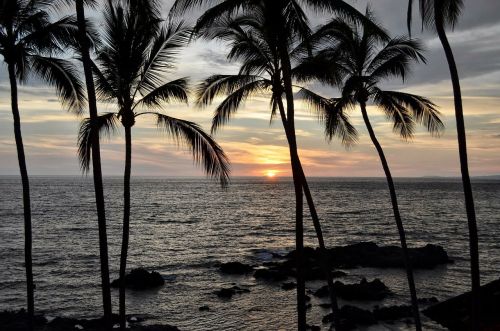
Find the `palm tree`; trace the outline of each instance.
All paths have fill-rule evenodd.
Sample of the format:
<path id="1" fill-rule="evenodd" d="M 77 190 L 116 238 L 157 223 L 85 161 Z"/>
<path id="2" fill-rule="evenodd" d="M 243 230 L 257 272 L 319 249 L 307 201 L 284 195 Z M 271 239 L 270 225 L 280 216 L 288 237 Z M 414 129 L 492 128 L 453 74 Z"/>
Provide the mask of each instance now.
<path id="1" fill-rule="evenodd" d="M 113 326 L 112 319 L 112 311 L 111 294 L 109 276 L 109 265 L 107 235 L 105 209 L 103 182 L 101 166 L 100 143 L 99 137 L 97 134 L 91 137 L 91 153 L 93 176 L 96 205 L 98 222 L 101 278 L 102 295 L 103 299 L 104 323 L 107 331 L 111 331 Z M 90 45 L 87 36 L 87 27 L 85 13 L 84 0 L 76 0 L 75 2 L 79 32 L 80 53 L 84 71 L 87 93 L 89 112 L 89 116 L 91 123 L 97 123 L 98 116 L 95 87 L 92 70 L 92 61 L 90 55 Z M 90 4 L 95 6 L 95 2 L 91 0 Z"/>
<path id="2" fill-rule="evenodd" d="M 229 61 L 237 61 L 242 63 L 239 74 L 233 75 L 215 75 L 208 78 L 198 87 L 198 106 L 205 106 L 212 103 L 217 95 L 225 95 L 226 99 L 216 108 L 211 131 L 215 132 L 236 113 L 242 103 L 249 97 L 256 94 L 270 94 L 271 120 L 279 113 L 290 148 L 292 168 L 295 172 L 294 182 L 300 184 L 306 191 L 306 196 L 310 206 L 314 207 L 304 174 L 296 148 L 295 132 L 290 124 L 294 122 L 287 114 L 283 100 L 284 90 L 281 59 L 277 43 L 277 35 L 289 31 L 286 26 L 279 30 L 274 25 L 281 26 L 282 21 L 279 21 L 275 11 L 281 9 L 273 6 L 266 2 L 262 2 L 251 11 L 234 17 L 225 17 L 219 19 L 208 27 L 199 30 L 200 37 L 221 40 L 230 44 L 230 49 L 228 56 Z M 299 330 L 306 326 L 300 325 L 305 322 L 305 315 L 301 318 L 301 314 L 305 314 L 305 298 L 301 296 L 301 292 L 304 288 L 304 280 L 301 276 L 301 269 L 303 265 L 300 262 L 297 267 Z M 314 208 L 310 211 L 315 213 L 315 226 L 322 251 L 326 251 L 320 225 Z M 295 210 L 299 210 L 296 216 L 301 220 L 302 214 L 302 192 L 296 195 L 297 205 Z M 296 223 L 297 243 L 298 250 L 302 244 L 302 227 L 301 222 Z M 327 277 L 333 291 L 333 284 L 330 270 L 325 264 Z M 332 290 L 331 295 L 333 309 L 337 306 L 335 297 Z M 295 50 L 291 50 L 292 56 Z"/>
<path id="3" fill-rule="evenodd" d="M 475 207 L 468 165 L 467 148 L 467 144 L 460 81 L 457 67 L 453 52 L 446 33 L 447 28 L 453 29 L 457 23 L 463 7 L 463 0 L 419 0 L 421 16 L 424 24 L 430 28 L 435 30 L 442 44 L 449 67 L 454 97 L 454 102 L 461 171 L 468 225 L 471 266 L 471 287 L 472 291 L 471 300 L 471 327 L 474 331 L 479 329 L 480 315 L 480 278 L 478 234 Z M 408 15 L 408 28 L 410 31 L 412 16 L 412 10 L 413 0 L 409 0 Z"/>
<path id="4" fill-rule="evenodd" d="M 67 109 L 76 113 L 81 113 L 84 97 L 83 90 L 76 71 L 71 62 L 53 56 L 63 52 L 65 45 L 70 44 L 75 34 L 75 26 L 73 17 L 65 17 L 55 22 L 51 22 L 49 12 L 52 8 L 50 2 L 33 0 L 0 0 L 0 53 L 7 65 L 11 90 L 11 99 L 15 138 L 23 190 L 24 221 L 25 239 L 25 262 L 27 286 L 27 305 L 31 328 L 34 314 L 34 287 L 32 265 L 32 231 L 30 189 L 28 174 L 21 130 L 21 125 L 18 98 L 18 82 L 25 83 L 31 74 L 55 87 L 59 97 Z"/>
<path id="5" fill-rule="evenodd" d="M 312 105 L 323 113 L 328 138 L 331 139 L 335 136 L 345 137 L 346 128 L 345 124 L 348 120 L 346 112 L 359 105 L 363 119 L 372 141 L 378 153 L 388 184 L 394 216 L 399 234 L 411 297 L 416 329 L 421 331 L 421 324 L 414 278 L 409 256 L 405 232 L 399 209 L 396 192 L 391 172 L 384 152 L 376 136 L 368 116 L 367 103 L 371 102 L 383 110 L 386 116 L 394 123 L 393 130 L 405 139 L 413 138 L 416 123 L 423 123 L 431 134 L 438 134 L 444 128 L 435 105 L 429 100 L 420 96 L 402 92 L 382 90 L 379 86 L 380 82 L 392 77 L 399 77 L 403 79 L 409 74 L 411 62 L 425 62 L 420 43 L 414 40 L 403 37 L 398 37 L 382 43 L 381 49 L 377 48 L 381 44 L 379 36 L 370 29 L 338 19 L 334 20 L 318 30 L 312 38 L 319 45 L 314 62 L 330 62 L 330 67 L 313 68 L 319 75 L 318 80 L 329 83 L 333 80 L 327 77 L 330 72 L 344 75 L 340 98 L 326 99 L 308 90 L 303 90 L 299 93 Z M 305 61 L 306 68 L 297 68 L 297 75 L 303 78 L 309 78 L 304 74 L 311 65 L 309 59 Z M 345 118 L 344 122 L 339 122 L 339 118 Z M 347 127 L 347 132 L 355 133 Z M 367 10 L 367 16 L 372 16 Z M 313 76 L 314 71 L 308 75 Z"/>
<path id="6" fill-rule="evenodd" d="M 176 54 L 188 42 L 191 32 L 181 25 L 166 24 L 161 20 L 158 5 L 154 0 L 133 1 L 123 1 L 114 6 L 107 5 L 104 17 L 105 22 L 102 48 L 98 49 L 97 62 L 93 67 L 96 77 L 96 87 L 98 95 L 103 101 L 116 101 L 119 111 L 98 116 L 96 123 L 90 119 L 83 122 L 79 133 L 80 159 L 85 170 L 89 165 L 92 139 L 95 135 L 94 130 L 109 132 L 115 128 L 119 119 L 125 131 L 125 151 L 123 237 L 120 261 L 119 311 L 120 317 L 120 329 L 124 330 L 126 326 L 125 305 L 125 277 L 129 240 L 130 214 L 130 185 L 132 154 L 132 129 L 138 117 L 149 115 L 156 117 L 158 127 L 163 129 L 166 134 L 178 142 L 185 142 L 191 149 L 196 162 L 202 164 L 206 172 L 213 178 L 218 178 L 224 187 L 228 182 L 229 170 L 228 160 L 221 147 L 195 123 L 179 119 L 163 114 L 161 110 L 164 104 L 175 101 L 188 103 L 188 83 L 186 77 L 171 81 L 165 81 L 164 73 L 173 68 Z"/>
<path id="7" fill-rule="evenodd" d="M 310 32 L 307 17 L 303 9 L 304 5 L 320 10 L 324 10 L 350 17 L 372 27 L 377 30 L 376 26 L 351 6 L 343 1 L 319 0 L 277 0 L 272 2 L 259 0 L 237 0 L 215 1 L 185 0 L 175 0 L 171 10 L 171 15 L 179 15 L 190 9 L 203 5 L 210 7 L 198 20 L 195 30 L 198 31 L 211 25 L 218 20 L 242 12 L 251 12 L 256 8 L 262 7 L 263 3 L 274 10 L 267 10 L 271 15 L 268 20 L 269 27 L 274 33 L 273 47 L 277 53 L 276 59 L 283 82 L 282 90 L 286 98 L 286 112 L 281 114 L 287 137 L 289 143 L 296 200 L 296 245 L 298 268 L 297 288 L 299 329 L 304 329 L 306 325 L 305 318 L 305 304 L 300 303 L 305 299 L 305 288 L 301 274 L 303 255 L 303 219 L 302 202 L 304 193 L 310 210 L 321 253 L 325 261 L 327 253 L 324 242 L 322 230 L 309 187 L 298 156 L 295 132 L 294 114 L 295 110 L 293 96 L 291 71 L 292 67 L 288 46 L 293 39 L 302 40 L 306 45 Z M 333 288 L 333 282 L 329 269 L 327 277 L 332 301 L 332 309 L 336 318 L 338 309 Z M 278 102 L 275 109 L 280 107 Z M 337 317 L 334 324 L 338 324 Z"/>

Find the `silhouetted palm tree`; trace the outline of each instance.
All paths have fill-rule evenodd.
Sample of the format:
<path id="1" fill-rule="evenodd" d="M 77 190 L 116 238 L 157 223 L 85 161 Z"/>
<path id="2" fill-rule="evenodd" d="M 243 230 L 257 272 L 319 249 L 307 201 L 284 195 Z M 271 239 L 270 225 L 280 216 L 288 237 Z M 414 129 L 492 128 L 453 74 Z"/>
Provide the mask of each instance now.
<path id="1" fill-rule="evenodd" d="M 393 211 L 400 238 L 410 291 L 416 329 L 421 331 L 421 326 L 415 284 L 406 241 L 406 236 L 400 213 L 393 179 L 383 150 L 375 134 L 367 113 L 367 102 L 371 102 L 383 110 L 385 114 L 394 124 L 393 130 L 406 140 L 413 137 L 416 123 L 423 123 L 432 134 L 437 134 L 444 128 L 435 105 L 426 98 L 408 93 L 382 90 L 378 86 L 380 81 L 393 77 L 405 78 L 409 74 L 411 62 L 425 62 L 419 42 L 403 37 L 398 37 L 382 43 L 378 33 L 343 20 L 335 19 L 321 28 L 310 38 L 316 43 L 317 53 L 313 59 L 305 59 L 304 68 L 297 67 L 296 75 L 303 79 L 308 79 L 316 74 L 319 80 L 330 84 L 338 80 L 338 75 L 344 75 L 340 98 L 326 99 L 308 90 L 300 91 L 301 96 L 323 114 L 326 127 L 326 133 L 329 139 L 339 135 L 344 141 L 347 137 L 352 141 L 352 136 L 356 134 L 352 127 L 346 126 L 348 119 L 346 112 L 359 105 L 370 137 L 379 155 L 389 187 Z M 310 62 L 323 63 L 323 66 L 312 66 Z M 370 17 L 369 10 L 366 15 Z M 338 121 L 342 117 L 344 121 Z"/>
<path id="2" fill-rule="evenodd" d="M 49 12 L 52 8 L 50 2 L 33 0 L 0 0 L 0 53 L 7 65 L 11 90 L 12 113 L 14 120 L 14 131 L 23 189 L 24 221 L 25 235 L 25 262 L 27 285 L 27 305 L 31 327 L 34 313 L 34 287 L 32 265 L 32 231 L 30 193 L 29 181 L 21 130 L 21 125 L 18 101 L 18 82 L 25 83 L 29 76 L 34 76 L 55 87 L 62 102 L 68 109 L 77 113 L 81 112 L 84 99 L 83 89 L 76 71 L 71 62 L 53 56 L 63 52 L 63 48 L 74 40 L 76 26 L 73 17 L 65 17 L 55 22 L 51 22 Z"/>
<path id="3" fill-rule="evenodd" d="M 99 236 L 100 265 L 101 273 L 101 283 L 103 302 L 104 321 L 106 330 L 110 331 L 113 327 L 112 318 L 112 309 L 109 273 L 108 243 L 107 236 L 105 206 L 103 182 L 101 166 L 100 143 L 98 134 L 91 136 L 91 156 L 96 205 Z M 97 123 L 98 115 L 95 87 L 92 70 L 92 61 L 90 55 L 90 44 L 87 35 L 87 26 L 85 14 L 84 0 L 76 0 L 75 2 L 79 35 L 80 53 L 83 66 L 87 91 L 89 114 L 90 122 Z M 95 1 L 86 0 L 85 3 L 93 6 L 97 5 Z"/>
<path id="4" fill-rule="evenodd" d="M 307 184 L 296 147 L 295 131 L 293 125 L 293 118 L 289 117 L 283 103 L 284 89 L 282 64 L 278 43 L 279 38 L 284 37 L 283 33 L 288 33 L 292 31 L 278 18 L 282 16 L 281 8 L 274 3 L 261 2 L 250 11 L 234 17 L 219 18 L 208 27 L 199 30 L 201 36 L 210 39 L 219 39 L 230 44 L 228 60 L 242 62 L 239 74 L 233 75 L 215 75 L 208 78 L 198 88 L 198 102 L 201 107 L 212 103 L 216 95 L 226 95 L 226 99 L 216 108 L 215 115 L 213 119 L 212 133 L 218 129 L 230 119 L 248 97 L 261 93 L 271 94 L 271 121 L 279 112 L 290 149 L 291 162 L 294 173 L 294 183 L 298 183 L 307 189 L 306 197 L 310 203 L 311 211 L 315 213 L 314 205 Z M 297 192 L 300 187 L 296 190 L 297 210 L 297 219 L 296 230 L 298 234 L 296 239 L 297 251 L 301 249 L 303 232 L 302 227 L 302 192 Z M 304 321 L 300 316 L 305 308 L 305 298 L 300 295 L 305 283 L 301 273 L 303 265 L 299 262 L 297 269 L 299 329 Z M 316 213 L 314 223 L 322 251 L 326 251 L 320 225 Z M 331 289 L 333 290 L 333 283 L 330 270 L 325 262 L 324 264 Z M 332 290 L 331 299 L 334 308 L 336 308 L 336 300 Z M 292 44 L 288 44 L 285 49 L 293 55 Z M 287 42 L 293 43 L 294 36 L 290 36 Z"/>
<path id="5" fill-rule="evenodd" d="M 98 96 L 105 101 L 115 101 L 119 111 L 99 116 L 95 126 L 91 120 L 87 120 L 82 123 L 79 137 L 80 155 L 83 168 L 89 168 L 91 144 L 95 128 L 106 131 L 113 130 L 119 119 L 125 130 L 125 154 L 123 236 L 120 263 L 120 286 L 119 290 L 120 304 L 120 329 L 124 330 L 126 325 L 125 312 L 125 278 L 129 239 L 130 207 L 130 183 L 132 155 L 132 129 L 137 118 L 144 115 L 156 116 L 158 127 L 163 129 L 165 133 L 178 142 L 185 142 L 191 149 L 196 162 L 202 164 L 206 172 L 214 178 L 218 178 L 223 186 L 227 184 L 229 172 L 228 159 L 219 145 L 195 123 L 171 117 L 160 112 L 165 103 L 174 102 L 188 102 L 188 83 L 186 77 L 168 82 L 163 75 L 173 67 L 176 54 L 188 42 L 191 32 L 180 25 L 168 25 L 162 22 L 157 2 L 149 0 L 123 1 L 112 7 L 108 4 L 104 17 L 105 24 L 102 48 L 98 49 L 97 63 L 94 67 Z"/>
<path id="6" fill-rule="evenodd" d="M 266 4 L 268 8 L 274 7 L 274 10 L 268 10 L 272 17 L 268 17 L 271 29 L 274 34 L 274 45 L 283 82 L 283 92 L 286 97 L 286 119 L 283 123 L 287 132 L 291 133 L 287 137 L 290 149 L 296 199 L 296 246 L 298 266 L 297 288 L 298 314 L 298 326 L 301 330 L 306 327 L 305 310 L 301 301 L 305 300 L 305 287 L 303 283 L 300 264 L 303 259 L 303 216 L 302 207 L 303 199 L 302 192 L 304 193 L 310 210 L 322 255 L 326 258 L 326 251 L 321 227 L 309 187 L 298 157 L 294 118 L 295 110 L 293 95 L 291 71 L 292 67 L 288 46 L 293 39 L 306 41 L 310 34 L 308 20 L 302 6 L 310 6 L 315 9 L 334 12 L 362 22 L 377 29 L 372 23 L 351 6 L 343 1 L 319 0 L 278 0 L 274 1 L 250 0 L 228 0 L 224 1 L 212 0 L 205 1 L 195 0 L 176 0 L 171 10 L 171 15 L 179 15 L 190 9 L 203 5 L 209 7 L 198 20 L 195 30 L 199 30 L 211 25 L 219 19 L 244 12 L 249 12 Z M 335 320 L 333 324 L 338 324 L 337 305 L 333 289 L 333 281 L 330 274 L 328 278 Z"/>
<path id="7" fill-rule="evenodd" d="M 454 101 L 457 133 L 461 171 L 467 217 L 468 221 L 469 241 L 471 265 L 471 286 L 472 290 L 471 315 L 471 327 L 474 331 L 479 329 L 480 313 L 480 277 L 479 256 L 478 237 L 476 215 L 473 195 L 468 166 L 467 147 L 467 143 L 464 119 L 462 98 L 459 75 L 453 52 L 446 33 L 447 28 L 453 29 L 457 23 L 463 7 L 463 0 L 419 0 L 421 16 L 424 24 L 428 27 L 435 30 L 440 40 L 444 50 L 449 67 L 454 96 Z M 412 16 L 412 10 L 413 0 L 409 0 L 408 15 L 408 28 L 410 31 Z"/>

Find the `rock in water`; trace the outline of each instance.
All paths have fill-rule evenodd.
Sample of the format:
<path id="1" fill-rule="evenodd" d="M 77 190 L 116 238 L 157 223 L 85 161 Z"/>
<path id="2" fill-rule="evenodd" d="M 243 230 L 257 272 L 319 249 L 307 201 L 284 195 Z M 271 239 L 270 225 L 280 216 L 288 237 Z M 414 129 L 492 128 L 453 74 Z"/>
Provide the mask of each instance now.
<path id="1" fill-rule="evenodd" d="M 392 321 L 413 316 L 412 307 L 405 305 L 399 306 L 376 307 L 373 313 L 376 319 L 382 321 Z"/>
<path id="2" fill-rule="evenodd" d="M 376 324 L 377 322 L 372 312 L 368 310 L 365 310 L 354 306 L 346 305 L 340 309 L 340 318 L 343 329 L 353 329 L 357 325 L 362 325 L 366 326 Z M 334 321 L 333 312 L 323 317 L 322 322 L 325 323 L 330 323 Z"/>
<path id="3" fill-rule="evenodd" d="M 286 282 L 282 284 L 281 288 L 284 290 L 291 290 L 296 288 L 296 283 L 294 282 Z"/>
<path id="4" fill-rule="evenodd" d="M 226 263 L 222 263 L 219 268 L 221 272 L 226 274 L 241 275 L 249 273 L 253 271 L 253 267 L 239 262 L 230 262 Z"/>
<path id="5" fill-rule="evenodd" d="M 125 276 L 125 284 L 126 288 L 137 290 L 144 290 L 162 286 L 165 284 L 163 277 L 156 271 L 149 272 L 142 268 L 133 269 L 133 270 Z M 118 278 L 111 283 L 111 287 L 118 288 L 120 283 Z"/>
<path id="6" fill-rule="evenodd" d="M 370 282 L 369 283 L 364 277 L 359 284 L 345 284 L 337 280 L 334 285 L 335 289 L 337 295 L 342 298 L 348 300 L 367 300 L 365 301 L 381 300 L 385 298 L 392 293 L 390 291 L 386 286 L 380 279 L 376 279 Z M 327 290 L 325 288 L 325 293 Z"/>
<path id="7" fill-rule="evenodd" d="M 432 306 L 422 311 L 425 315 L 443 326 L 455 331 L 465 331 L 470 330 L 471 314 L 471 291 L 460 295 Z M 481 305 L 480 324 L 478 331 L 487 330 L 500 330 L 500 315 L 499 311 L 500 303 L 500 279 L 481 286 L 480 291 L 480 301 Z"/>
<path id="8" fill-rule="evenodd" d="M 248 293 L 251 291 L 250 290 L 238 287 L 239 286 L 234 286 L 230 288 L 223 288 L 214 292 L 219 298 L 226 299 L 231 299 L 233 295 L 238 294 Z"/>

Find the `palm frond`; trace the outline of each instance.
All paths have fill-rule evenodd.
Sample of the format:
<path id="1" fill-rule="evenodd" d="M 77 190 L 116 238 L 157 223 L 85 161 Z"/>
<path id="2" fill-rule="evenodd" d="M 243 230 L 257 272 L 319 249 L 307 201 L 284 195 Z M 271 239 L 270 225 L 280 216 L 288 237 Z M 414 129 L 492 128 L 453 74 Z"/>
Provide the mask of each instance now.
<path id="1" fill-rule="evenodd" d="M 355 144 L 358 140 L 358 134 L 356 128 L 351 124 L 347 111 L 354 106 L 354 101 L 350 98 L 345 99 L 339 98 L 335 98 L 331 99 L 323 97 L 312 91 L 302 87 L 297 94 L 297 96 L 306 102 L 310 109 L 312 109 L 317 114 L 319 121 L 325 124 L 325 132 L 327 139 L 331 141 L 336 137 L 340 139 L 342 145 L 348 148 Z"/>
<path id="2" fill-rule="evenodd" d="M 262 79 L 261 77 L 253 75 L 212 75 L 199 84 L 196 89 L 197 100 L 196 103 L 199 107 L 203 107 L 212 103 L 215 97 L 222 95 L 226 95 L 230 94 L 246 85 Z"/>
<path id="3" fill-rule="evenodd" d="M 319 52 L 312 57 L 308 57 L 301 60 L 292 70 L 292 74 L 295 80 L 299 82 L 310 82 L 308 81 L 316 80 L 324 84 L 333 86 L 337 86 L 341 84 L 343 79 L 348 72 L 339 59 L 339 52 L 334 49 L 332 50 L 327 50 Z"/>
<path id="4" fill-rule="evenodd" d="M 161 114 L 156 114 L 157 118 L 157 124 L 164 132 L 178 143 L 183 143 L 191 149 L 193 158 L 196 164 L 201 164 L 208 176 L 218 179 L 223 187 L 228 186 L 230 169 L 228 159 L 221 147 L 206 133 L 195 123 L 175 118 Z"/>
<path id="5" fill-rule="evenodd" d="M 449 27 L 453 29 L 457 23 L 464 6 L 464 0 L 419 0 L 419 5 L 420 15 L 422 22 L 422 29 L 425 25 L 433 30 L 436 24 L 441 24 L 445 27 Z M 407 28 L 411 36 L 411 25 L 413 18 L 413 0 L 408 0 L 407 19 Z M 435 22 L 437 18 L 438 22 Z"/>
<path id="6" fill-rule="evenodd" d="M 386 78 L 392 76 L 400 77 L 404 80 L 411 68 L 411 62 L 417 62 L 427 63 L 423 53 L 423 47 L 420 41 L 414 39 L 410 39 L 406 37 L 398 37 L 390 40 L 381 51 L 377 53 L 367 67 L 366 72 L 376 79 Z"/>
<path id="7" fill-rule="evenodd" d="M 307 3 L 314 9 L 318 12 L 329 11 L 335 13 L 340 18 L 346 22 L 360 24 L 364 27 L 370 30 L 377 39 L 382 40 L 388 40 L 389 38 L 387 32 L 379 25 L 373 21 L 371 17 L 364 15 L 351 5 L 345 1 L 341 0 L 303 0 Z"/>
<path id="8" fill-rule="evenodd" d="M 35 55 L 31 55 L 29 58 L 31 68 L 34 74 L 51 85 L 55 86 L 57 92 L 59 97 L 68 110 L 80 114 L 84 108 L 85 97 L 83 85 L 80 80 L 78 72 L 72 63 L 66 60 L 54 58 Z"/>
<path id="9" fill-rule="evenodd" d="M 179 102 L 188 104 L 188 95 L 189 91 L 188 84 L 188 78 L 182 78 L 169 82 L 155 89 L 139 100 L 134 107 L 155 108 L 161 108 L 162 103 Z"/>
<path id="10" fill-rule="evenodd" d="M 415 120 L 410 111 L 405 107 L 405 103 L 402 103 L 400 99 L 394 97 L 392 94 L 384 93 L 382 91 L 378 91 L 378 92 L 374 94 L 373 99 L 374 103 L 383 110 L 387 118 L 391 120 L 393 124 L 393 131 L 398 134 L 404 139 L 407 140 L 411 139 L 413 137 L 415 130 Z"/>
<path id="11" fill-rule="evenodd" d="M 184 26 L 182 22 L 175 24 L 170 24 L 161 28 L 158 34 L 154 39 L 150 41 L 151 46 L 143 64 L 139 82 L 137 83 L 136 90 L 144 95 L 160 86 L 163 81 L 163 76 L 166 71 L 170 71 L 174 67 L 177 56 L 183 47 L 187 45 L 191 37 L 191 30 Z"/>
<path id="12" fill-rule="evenodd" d="M 434 135 L 439 136 L 444 129 L 444 125 L 440 117 L 440 113 L 434 103 L 425 97 L 407 93 L 394 91 L 387 91 L 377 90 L 375 100 L 391 100 L 390 103 L 397 104 L 406 109 L 411 110 L 413 119 L 416 123 L 424 125 L 431 134 Z"/>
<path id="13" fill-rule="evenodd" d="M 211 132 L 214 133 L 223 125 L 229 121 L 229 120 L 239 108 L 242 103 L 251 95 L 255 93 L 264 91 L 266 87 L 270 87 L 269 81 L 264 80 L 257 80 L 249 83 L 237 89 L 228 95 L 220 105 L 215 109 L 215 113 L 213 117 L 212 122 Z"/>
<path id="14" fill-rule="evenodd" d="M 103 133 L 109 136 L 116 131 L 118 120 L 115 113 L 108 113 L 97 117 L 96 121 L 92 121 L 89 117 L 83 120 L 80 125 L 78 136 L 78 156 L 81 168 L 84 173 L 87 173 L 90 169 L 90 164 L 92 157 L 92 140 L 95 133 L 99 136 Z"/>

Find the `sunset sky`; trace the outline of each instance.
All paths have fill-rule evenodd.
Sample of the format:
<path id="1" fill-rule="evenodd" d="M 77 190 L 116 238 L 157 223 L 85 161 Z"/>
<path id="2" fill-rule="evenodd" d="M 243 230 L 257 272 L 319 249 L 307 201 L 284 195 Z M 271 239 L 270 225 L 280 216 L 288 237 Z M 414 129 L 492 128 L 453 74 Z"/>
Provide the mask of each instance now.
<path id="1" fill-rule="evenodd" d="M 500 174 L 500 24 L 498 17 L 500 2 L 488 0 L 466 0 L 464 14 L 450 38 L 461 74 L 469 149 L 470 170 L 473 176 Z M 424 130 L 420 130 L 413 141 L 405 142 L 392 133 L 392 128 L 381 112 L 372 107 L 369 111 L 376 132 L 386 152 L 395 176 L 459 176 L 459 168 L 452 94 L 447 65 L 439 41 L 430 32 L 420 33 L 419 20 L 415 19 L 413 34 L 426 42 L 428 65 L 415 65 L 413 74 L 404 85 L 399 81 L 390 81 L 385 84 L 387 88 L 405 91 L 429 97 L 440 106 L 446 127 L 444 135 L 439 138 L 430 137 Z M 20 88 L 20 108 L 29 173 L 33 175 L 80 175 L 76 154 L 76 135 L 80 119 L 63 111 L 52 90 L 35 82 Z M 277 176 L 290 176 L 287 145 L 280 122 L 276 121 L 269 125 L 270 112 L 267 95 L 261 95 L 251 99 L 215 137 L 231 159 L 233 176 L 262 176 L 273 170 Z M 347 151 L 336 142 L 328 144 L 324 138 L 323 129 L 316 119 L 301 102 L 297 101 L 299 111 L 296 117 L 300 154 L 308 176 L 383 176 L 382 170 L 375 150 L 372 146 L 357 109 L 350 114 L 361 135 L 359 143 Z M 152 176 L 202 176 L 202 171 L 193 165 L 189 153 L 164 137 L 156 128 L 153 118 L 142 118 L 133 129 L 133 174 Z M 220 43 L 198 41 L 186 49 L 179 57 L 178 70 L 168 76 L 173 79 L 190 75 L 193 85 L 203 78 L 215 73 L 236 73 L 239 65 L 228 63 L 225 58 L 226 48 Z M 13 134 L 8 81 L 5 68 L 0 67 L 0 175 L 18 175 L 18 167 Z M 390 0 L 374 0 L 372 8 L 379 20 L 394 36 L 406 33 L 406 1 Z M 124 161 L 123 132 L 119 131 L 117 135 L 102 142 L 103 175 L 122 175 Z M 195 109 L 192 104 L 188 107 L 183 105 L 171 105 L 166 108 L 168 114 L 197 122 L 209 131 L 213 108 Z M 338 92 L 330 87 L 312 86 L 315 90 L 326 96 L 335 96 Z M 100 111 L 105 112 L 114 109 L 112 104 L 100 104 Z M 365 9 L 367 1 L 351 2 L 361 10 Z M 323 18 L 312 17 L 313 26 Z M 164 1 L 166 13 L 171 1 Z"/>

